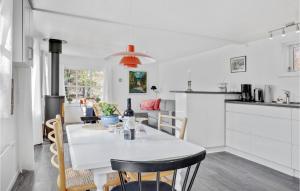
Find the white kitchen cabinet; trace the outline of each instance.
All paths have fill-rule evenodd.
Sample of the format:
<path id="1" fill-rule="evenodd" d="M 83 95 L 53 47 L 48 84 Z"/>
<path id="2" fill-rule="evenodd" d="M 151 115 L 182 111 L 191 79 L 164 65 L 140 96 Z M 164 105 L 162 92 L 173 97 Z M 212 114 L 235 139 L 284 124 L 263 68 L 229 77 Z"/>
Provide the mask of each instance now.
<path id="1" fill-rule="evenodd" d="M 292 168 L 296 170 L 296 171 L 300 171 L 300 147 L 299 145 L 293 145 L 292 148 Z"/>
<path id="2" fill-rule="evenodd" d="M 256 136 L 252 136 L 252 154 L 262 158 L 266 160 L 270 160 L 276 163 L 283 165 L 287 167 L 291 167 L 291 144 L 290 144 L 283 142 L 270 139 L 263 137 Z"/>
<path id="3" fill-rule="evenodd" d="M 21 169 L 30 170 L 34 170 L 34 154 L 33 139 L 32 106 L 32 81 L 31 77 L 32 71 L 31 67 L 32 65 L 32 49 L 33 45 L 32 30 L 32 11 L 29 4 L 28 0 L 9 0 L 13 2 L 13 53 L 12 57 L 14 78 L 16 92 L 15 111 L 17 117 L 18 115 L 18 120 L 16 120 L 17 131 L 18 135 L 17 149 L 18 153 L 18 167 Z"/>
<path id="4" fill-rule="evenodd" d="M 295 176 L 295 170 L 299 170 L 299 161 L 300 157 L 299 142 L 300 132 L 299 109 L 287 108 L 282 107 L 262 106 L 247 104 L 240 104 L 226 103 L 226 145 L 229 149 L 228 150 L 234 154 L 239 153 L 245 153 L 242 155 L 249 159 L 262 164 L 266 164 L 270 167 Z"/>
<path id="5" fill-rule="evenodd" d="M 226 111 L 233 112 L 243 113 L 269 117 L 277 118 L 290 119 L 291 117 L 291 109 L 289 108 L 280 107 L 264 106 L 260 105 L 242 104 L 237 104 L 227 103 L 226 107 Z"/>
<path id="6" fill-rule="evenodd" d="M 299 121 L 300 121 L 300 109 L 292 109 L 292 120 Z"/>
<path id="7" fill-rule="evenodd" d="M 227 112 L 227 118 L 226 123 L 227 129 L 232 130 L 238 131 L 247 134 L 251 134 L 254 136 L 259 136 L 280 141 L 286 142 L 290 144 L 291 142 L 291 131 L 287 130 L 287 126 L 290 130 L 291 123 L 290 119 L 268 117 L 259 115 L 250 114 L 234 112 Z"/>
<path id="8" fill-rule="evenodd" d="M 33 56 L 33 37 L 32 39 L 33 30 L 32 11 L 29 3 L 28 0 L 14 0 L 13 26 L 13 60 L 14 64 L 19 65 L 23 65 L 32 66 Z"/>
<path id="9" fill-rule="evenodd" d="M 300 113 L 300 109 L 293 109 L 292 112 L 292 168 L 298 171 L 300 171 L 300 116 L 299 118 Z"/>
<path id="10" fill-rule="evenodd" d="M 267 160 L 271 158 L 276 162 L 280 164 L 290 166 L 291 156 L 290 154 L 286 154 L 291 152 L 291 136 L 290 125 L 290 121 L 286 119 L 280 119 L 248 114 L 243 113 L 227 112 L 226 125 L 226 145 L 233 148 L 261 157 Z"/>
<path id="11" fill-rule="evenodd" d="M 242 151 L 247 151 L 250 153 L 252 153 L 252 145 L 248 143 L 250 143 L 252 142 L 252 138 L 251 134 L 241 132 L 233 130 L 228 129 L 226 132 L 226 145 L 232 148 Z"/>
<path id="12" fill-rule="evenodd" d="M 299 147 L 300 143 L 300 121 L 292 120 L 292 144 L 294 145 L 298 145 Z"/>
<path id="13" fill-rule="evenodd" d="M 191 142 L 202 146 L 208 149 L 212 149 L 225 146 L 225 127 L 224 129 L 225 119 L 224 113 L 225 111 L 225 99 L 237 99 L 240 94 L 236 94 L 206 93 L 176 93 L 175 97 L 176 101 L 176 115 L 180 117 L 187 117 L 188 119 L 186 133 L 186 139 Z"/>

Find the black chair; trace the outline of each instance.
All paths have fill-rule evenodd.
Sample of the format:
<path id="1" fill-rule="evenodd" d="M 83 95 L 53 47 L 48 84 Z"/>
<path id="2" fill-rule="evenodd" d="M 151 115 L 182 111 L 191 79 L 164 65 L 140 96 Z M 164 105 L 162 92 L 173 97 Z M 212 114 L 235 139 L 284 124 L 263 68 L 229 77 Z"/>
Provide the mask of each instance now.
<path id="1" fill-rule="evenodd" d="M 205 159 L 206 151 L 203 151 L 194 155 L 193 155 L 180 158 L 160 161 L 128 161 L 113 159 L 111 161 L 112 169 L 118 171 L 119 176 L 121 181 L 121 185 L 115 187 L 110 191 L 156 191 L 175 191 L 175 187 L 177 170 L 180 169 L 187 168 L 185 176 L 182 187 L 182 191 L 186 191 L 186 187 L 188 182 L 190 171 L 192 166 L 195 165 L 195 168 L 188 184 L 187 191 L 190 191 L 191 189 L 197 173 L 201 162 Z M 172 182 L 172 185 L 160 181 L 160 172 L 167 171 L 171 171 L 169 170 L 174 170 Z M 142 177 L 141 173 L 145 173 L 148 172 L 157 172 L 156 181 L 142 181 L 141 178 Z M 125 180 L 126 172 L 134 172 L 138 174 L 138 181 L 128 182 L 126 184 Z"/>

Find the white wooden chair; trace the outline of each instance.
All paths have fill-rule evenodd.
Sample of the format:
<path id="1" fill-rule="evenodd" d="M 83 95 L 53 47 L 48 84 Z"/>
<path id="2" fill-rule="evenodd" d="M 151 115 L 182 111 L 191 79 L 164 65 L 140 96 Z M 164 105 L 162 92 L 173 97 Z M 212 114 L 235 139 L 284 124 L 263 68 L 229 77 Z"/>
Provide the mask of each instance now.
<path id="1" fill-rule="evenodd" d="M 158 124 L 158 130 L 161 130 L 162 127 L 165 127 L 170 128 L 175 130 L 175 136 L 178 135 L 178 138 L 182 140 L 184 139 L 187 123 L 187 118 L 183 118 L 172 116 L 165 115 L 161 115 L 161 113 L 159 113 Z M 165 182 L 171 185 L 172 183 L 173 171 L 166 171 L 164 172 L 160 172 L 160 179 Z M 144 173 L 142 177 L 143 180 L 155 180 L 157 175 L 156 173 Z M 137 173 L 133 173 L 129 172 L 127 174 L 129 182 L 130 181 L 136 181 L 138 180 L 138 176 Z M 179 127 L 172 125 L 171 125 L 173 120 L 176 120 L 176 123 L 180 122 L 180 126 Z"/>
<path id="2" fill-rule="evenodd" d="M 84 170 L 76 171 L 71 168 L 65 169 L 64 158 L 64 151 L 63 132 L 62 127 L 61 118 L 58 114 L 55 119 L 47 120 L 46 125 L 50 128 L 54 130 L 48 134 L 48 138 L 53 142 L 50 147 L 50 151 L 54 154 L 51 158 L 51 164 L 59 170 L 59 174 L 57 179 L 57 183 L 59 191 L 84 191 L 92 189 L 96 189 L 96 185 L 94 183 L 93 178 L 93 174 L 89 171 Z"/>
<path id="3" fill-rule="evenodd" d="M 164 127 L 170 128 L 175 130 L 175 136 L 177 135 L 176 132 L 178 132 L 178 138 L 182 139 L 182 140 L 184 139 L 187 123 L 187 118 L 183 118 L 172 116 L 167 115 L 163 115 L 160 113 L 159 112 L 158 123 L 158 129 L 161 130 L 163 126 Z M 169 123 L 164 122 L 164 119 L 172 123 L 173 120 L 175 120 L 177 124 L 179 121 L 180 125 L 179 126 L 173 125 L 172 125 Z"/>

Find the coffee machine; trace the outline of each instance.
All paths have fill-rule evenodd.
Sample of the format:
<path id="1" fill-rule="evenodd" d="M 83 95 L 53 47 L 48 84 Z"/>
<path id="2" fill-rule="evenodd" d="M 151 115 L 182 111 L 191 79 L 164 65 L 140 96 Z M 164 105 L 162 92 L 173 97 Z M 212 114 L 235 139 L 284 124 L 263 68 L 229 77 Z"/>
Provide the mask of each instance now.
<path id="1" fill-rule="evenodd" d="M 252 85 L 250 84 L 241 84 L 241 100 L 245 102 L 251 102 L 252 100 Z"/>

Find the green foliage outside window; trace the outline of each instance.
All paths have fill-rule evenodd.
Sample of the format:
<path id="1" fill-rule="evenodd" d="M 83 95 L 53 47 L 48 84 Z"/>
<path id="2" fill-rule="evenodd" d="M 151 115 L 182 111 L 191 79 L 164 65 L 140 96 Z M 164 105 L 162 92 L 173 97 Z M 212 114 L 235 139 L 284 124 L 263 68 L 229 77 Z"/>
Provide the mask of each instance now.
<path id="1" fill-rule="evenodd" d="M 89 98 L 97 100 L 102 99 L 103 95 L 103 84 L 104 76 L 102 71 L 80 70 L 65 69 L 64 72 L 65 91 L 66 99 L 70 102 L 77 102 L 82 98 Z"/>

